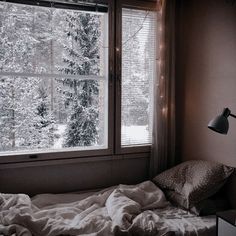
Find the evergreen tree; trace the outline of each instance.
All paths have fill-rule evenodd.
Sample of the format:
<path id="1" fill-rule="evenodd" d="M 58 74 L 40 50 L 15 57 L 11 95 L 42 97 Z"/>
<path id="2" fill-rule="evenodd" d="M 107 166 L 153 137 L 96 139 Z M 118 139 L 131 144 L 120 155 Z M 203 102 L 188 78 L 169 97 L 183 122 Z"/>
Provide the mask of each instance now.
<path id="1" fill-rule="evenodd" d="M 37 123 L 35 124 L 35 128 L 39 131 L 41 139 L 39 143 L 39 147 L 50 147 L 53 145 L 54 135 L 54 128 L 53 126 L 55 122 L 54 119 L 53 115 L 51 113 L 54 111 L 50 111 L 50 99 L 48 95 L 48 92 L 45 86 L 41 86 L 38 88 L 38 92 L 37 101 L 38 103 L 36 115 L 37 119 Z"/>
<path id="2" fill-rule="evenodd" d="M 68 25 L 66 34 L 71 44 L 70 46 L 66 45 L 64 46 L 65 50 L 63 61 L 65 66 L 58 69 L 63 73 L 70 75 L 99 75 L 99 67 L 100 57 L 99 59 L 100 22 L 99 15 L 90 13 L 72 12 L 67 14 L 67 18 L 66 18 Z M 99 117 L 98 105 L 99 85 L 97 81 L 88 79 L 64 79 L 59 81 L 68 88 L 64 90 L 67 95 L 68 103 L 71 107 L 71 113 L 69 117 L 69 122 L 66 131 L 66 136 L 64 144 L 65 147 L 85 146 L 96 145 L 98 141 L 98 127 Z"/>
<path id="3" fill-rule="evenodd" d="M 28 149 L 46 148 L 50 146 L 50 142 L 52 138 L 52 118 L 48 113 L 47 115 L 43 104 L 39 94 L 38 87 L 41 82 L 38 78 L 16 77 L 12 78 L 6 77 L 2 77 L 0 84 L 0 105 L 1 119 L 0 126 L 1 130 L 0 135 L 1 151 L 12 151 Z M 45 114 L 39 114 L 39 108 Z"/>
<path id="4" fill-rule="evenodd" d="M 0 81 L 0 151 L 11 151 L 40 148 L 47 148 L 51 143 L 53 119 L 49 113 L 47 108 L 48 104 L 47 98 L 40 93 L 39 88 L 43 85 L 43 80 L 39 78 L 33 77 L 28 78 L 24 76 L 1 76 Z M 5 72 L 30 72 L 41 71 L 43 65 L 41 66 L 36 65 L 37 60 L 35 51 L 40 41 L 35 33 L 37 31 L 31 21 L 33 17 L 37 16 L 37 13 L 32 6 L 16 5 L 6 3 L 1 14 L 2 20 L 0 24 L 0 70 Z"/>

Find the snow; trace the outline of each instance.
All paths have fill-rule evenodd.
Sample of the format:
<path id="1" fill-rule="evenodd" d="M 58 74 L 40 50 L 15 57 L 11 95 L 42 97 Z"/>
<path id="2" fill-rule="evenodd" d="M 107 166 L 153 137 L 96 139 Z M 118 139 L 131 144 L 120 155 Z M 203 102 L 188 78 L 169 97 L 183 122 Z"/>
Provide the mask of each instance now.
<path id="1" fill-rule="evenodd" d="M 150 143 L 150 135 L 148 130 L 148 126 L 122 126 L 122 145 L 129 146 L 127 145 L 141 144 Z"/>
<path id="2" fill-rule="evenodd" d="M 82 148 L 86 147 L 93 148 L 107 145 L 104 140 L 112 137 L 103 137 L 106 133 L 106 128 L 107 123 L 104 104 L 109 104 L 107 95 L 108 83 L 107 79 L 102 80 L 98 83 L 95 78 L 101 77 L 108 78 L 106 74 L 108 62 L 108 49 L 103 48 L 103 42 L 108 42 L 108 29 L 107 13 L 87 13 L 74 10 L 59 9 L 8 3 L 0 4 L 0 131 L 0 152 L 43 150 L 60 150 L 64 148 Z M 127 43 L 123 44 L 122 88 L 122 123 L 126 124 L 122 129 L 122 145 L 127 146 L 131 145 L 148 144 L 151 140 L 149 103 L 151 102 L 150 83 L 153 72 L 150 61 L 155 62 L 151 57 L 153 49 L 151 37 L 144 37 L 146 31 L 155 35 L 148 20 L 146 11 L 142 11 L 137 15 L 143 16 L 138 19 L 132 15 L 132 22 L 123 15 L 123 40 Z M 92 76 L 87 83 L 77 81 L 76 75 Z M 147 20 L 143 27 L 143 18 Z M 63 74 L 67 74 L 64 79 Z"/>
<path id="3" fill-rule="evenodd" d="M 53 149 L 57 149 L 62 148 L 63 144 L 64 133 L 65 133 L 66 128 L 66 124 L 59 124 L 56 131 L 55 132 L 55 136 L 60 137 L 54 142 Z"/>
<path id="4" fill-rule="evenodd" d="M 150 141 L 150 135 L 148 130 L 148 126 L 122 126 L 122 145 L 129 145 L 140 144 L 149 143 Z M 64 136 L 66 128 L 66 124 L 59 124 L 56 131 L 55 132 L 55 136 L 58 137 L 53 146 L 53 149 L 58 149 L 63 147 L 64 137 L 66 136 Z"/>
<path id="5" fill-rule="evenodd" d="M 150 135 L 148 130 L 148 126 L 122 126 L 122 145 L 129 145 L 140 144 L 149 143 L 150 141 Z M 66 128 L 66 124 L 59 124 L 56 131 L 55 132 L 55 136 L 59 137 L 58 138 L 55 142 L 53 146 L 53 149 L 58 149 L 63 147 L 64 137 L 65 132 Z"/>

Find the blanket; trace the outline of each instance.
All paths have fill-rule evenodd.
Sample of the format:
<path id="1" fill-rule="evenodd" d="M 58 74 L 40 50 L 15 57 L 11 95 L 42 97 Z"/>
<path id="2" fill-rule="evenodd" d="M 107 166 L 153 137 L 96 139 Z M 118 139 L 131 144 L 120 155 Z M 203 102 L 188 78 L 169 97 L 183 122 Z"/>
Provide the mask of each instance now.
<path id="1" fill-rule="evenodd" d="M 30 199 L 30 197 L 24 194 L 0 194 L 0 235 L 35 236 L 77 235 L 103 236 L 116 235 L 166 235 L 167 229 L 164 224 L 157 215 L 153 213 L 152 209 L 164 208 L 169 205 L 162 191 L 150 181 L 146 181 L 137 185 L 121 185 L 103 190 L 99 192 L 82 195 L 74 195 L 70 197 L 66 196 L 60 196 L 60 200 L 54 195 L 47 194 L 39 199 L 36 198 Z"/>

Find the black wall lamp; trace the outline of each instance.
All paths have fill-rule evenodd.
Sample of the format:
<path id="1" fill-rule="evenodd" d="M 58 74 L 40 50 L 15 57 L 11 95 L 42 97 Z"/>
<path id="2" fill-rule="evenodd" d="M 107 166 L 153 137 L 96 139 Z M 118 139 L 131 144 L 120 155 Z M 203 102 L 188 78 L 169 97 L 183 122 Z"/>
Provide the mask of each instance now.
<path id="1" fill-rule="evenodd" d="M 208 125 L 208 128 L 216 132 L 223 134 L 227 134 L 229 127 L 228 117 L 231 116 L 235 118 L 236 118 L 236 115 L 232 114 L 229 108 L 224 108 L 224 109 L 221 115 L 218 116 L 211 120 Z"/>

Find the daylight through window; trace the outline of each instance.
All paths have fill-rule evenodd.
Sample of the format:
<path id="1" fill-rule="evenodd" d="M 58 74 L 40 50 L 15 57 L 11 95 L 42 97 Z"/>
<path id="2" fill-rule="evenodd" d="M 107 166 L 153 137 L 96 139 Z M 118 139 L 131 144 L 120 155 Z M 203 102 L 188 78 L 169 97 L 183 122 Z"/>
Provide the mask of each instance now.
<path id="1" fill-rule="evenodd" d="M 151 143 L 152 133 L 153 100 L 153 84 L 156 73 L 156 12 L 123 8 L 122 13 L 122 85 L 121 89 L 122 93 L 121 122 L 121 145 L 124 146 L 143 145 Z"/>
<path id="2" fill-rule="evenodd" d="M 108 13 L 62 9 L 1 2 L 0 7 L 0 153 L 19 152 L 46 151 L 69 149 L 98 149 L 107 147 L 108 85 Z"/>

